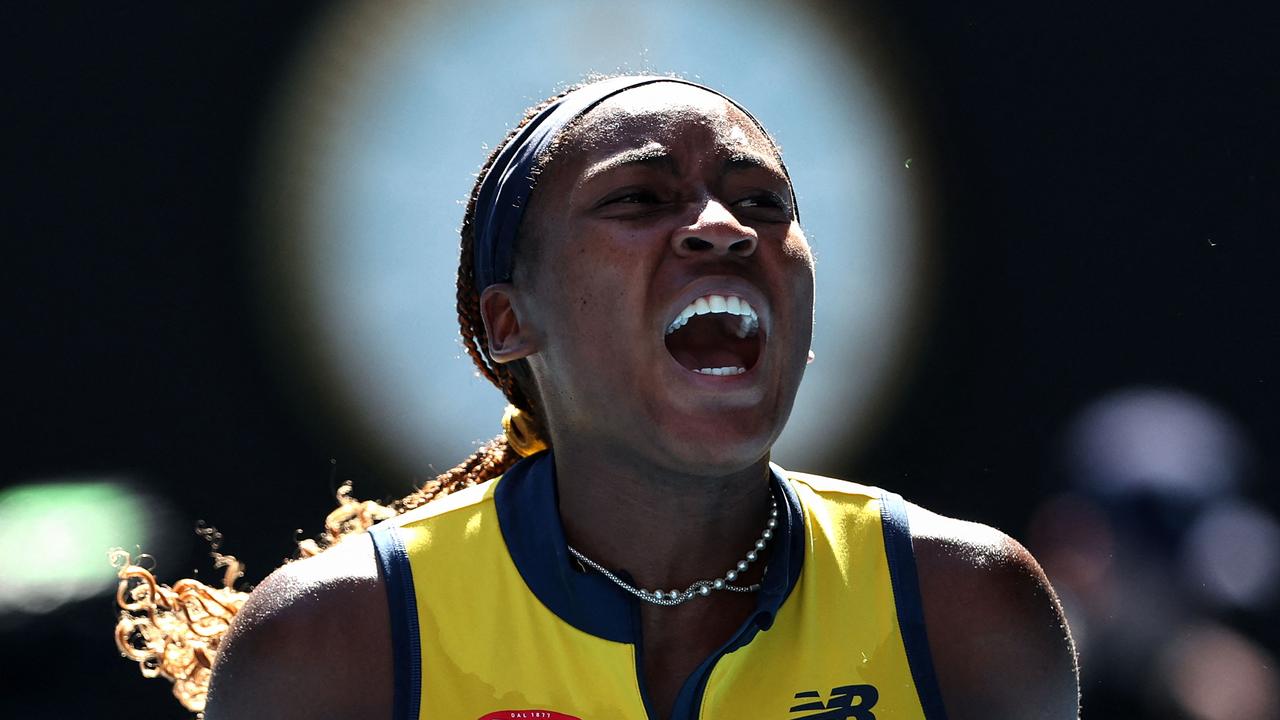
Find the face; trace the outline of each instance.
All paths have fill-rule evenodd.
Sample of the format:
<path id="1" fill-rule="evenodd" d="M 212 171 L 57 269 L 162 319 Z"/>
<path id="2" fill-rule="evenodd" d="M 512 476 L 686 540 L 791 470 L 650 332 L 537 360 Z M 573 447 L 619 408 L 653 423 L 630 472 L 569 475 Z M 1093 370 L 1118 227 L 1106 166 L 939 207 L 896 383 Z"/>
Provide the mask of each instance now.
<path id="1" fill-rule="evenodd" d="M 804 369 L 811 340 L 814 284 L 812 254 L 795 218 L 790 187 L 771 143 L 746 115 L 719 96 L 681 84 L 659 83 L 620 93 L 591 111 L 561 139 L 561 147 L 540 177 L 521 237 L 537 247 L 522 251 L 513 284 L 495 289 L 510 306 L 507 329 L 517 334 L 516 351 L 498 359 L 527 358 L 538 387 L 544 418 L 556 448 L 590 449 L 692 475 L 739 471 L 764 458 L 786 422 Z"/>

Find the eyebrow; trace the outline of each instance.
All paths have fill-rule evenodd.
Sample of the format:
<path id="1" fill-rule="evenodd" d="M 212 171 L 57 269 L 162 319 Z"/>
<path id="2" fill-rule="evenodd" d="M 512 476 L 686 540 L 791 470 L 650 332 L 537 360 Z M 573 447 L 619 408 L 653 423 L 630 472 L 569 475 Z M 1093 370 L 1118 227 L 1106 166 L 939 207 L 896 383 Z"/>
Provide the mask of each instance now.
<path id="1" fill-rule="evenodd" d="M 753 170 L 764 170 L 781 178 L 785 178 L 785 174 L 781 169 L 777 160 L 754 152 L 737 151 L 724 161 L 723 168 L 725 172 Z"/>
<path id="2" fill-rule="evenodd" d="M 624 167 L 633 166 L 652 167 L 675 175 L 678 171 L 674 158 L 667 148 L 655 142 L 641 147 L 621 152 L 592 165 L 582 174 L 585 183 L 601 175 Z M 726 173 L 755 170 L 764 170 L 780 178 L 785 178 L 776 160 L 754 152 L 736 151 L 723 162 L 722 171 Z"/>
<path id="3" fill-rule="evenodd" d="M 587 182 L 601 175 L 626 166 L 643 166 L 664 170 L 672 174 L 676 173 L 675 161 L 668 149 L 655 142 L 641 147 L 621 152 L 592 165 L 583 174 L 583 180 Z"/>

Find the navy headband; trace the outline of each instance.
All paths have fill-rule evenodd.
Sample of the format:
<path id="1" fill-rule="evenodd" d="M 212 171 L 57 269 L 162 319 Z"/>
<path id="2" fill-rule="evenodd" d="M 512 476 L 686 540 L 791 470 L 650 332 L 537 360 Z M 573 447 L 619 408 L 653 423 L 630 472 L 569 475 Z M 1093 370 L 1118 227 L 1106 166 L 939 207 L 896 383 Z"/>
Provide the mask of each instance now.
<path id="1" fill-rule="evenodd" d="M 517 233 L 535 183 L 534 171 L 537 161 L 566 126 L 608 98 L 632 88 L 659 82 L 673 82 L 700 88 L 724 98 L 744 113 L 768 136 L 762 125 L 744 108 L 723 94 L 699 84 L 677 78 L 658 76 L 624 76 L 596 82 L 574 90 L 554 101 L 527 122 L 497 156 L 482 181 L 475 208 L 474 227 L 474 287 L 478 293 L 496 283 L 511 280 Z"/>

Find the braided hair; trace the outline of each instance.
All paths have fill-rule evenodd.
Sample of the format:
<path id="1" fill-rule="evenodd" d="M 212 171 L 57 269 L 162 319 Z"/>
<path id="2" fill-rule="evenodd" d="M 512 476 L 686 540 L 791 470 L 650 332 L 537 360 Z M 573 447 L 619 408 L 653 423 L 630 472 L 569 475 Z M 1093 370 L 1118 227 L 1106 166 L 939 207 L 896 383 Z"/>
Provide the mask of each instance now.
<path id="1" fill-rule="evenodd" d="M 171 586 L 158 582 L 152 573 L 122 550 L 112 550 L 111 557 L 119 578 L 117 602 L 121 609 L 115 629 L 116 644 L 126 658 L 138 663 L 144 677 L 162 677 L 172 682 L 174 695 L 187 710 L 200 713 L 204 708 L 216 653 L 233 620 L 248 598 L 249 591 L 234 587 L 243 575 L 243 566 L 234 556 L 218 553 L 214 543 L 214 563 L 225 570 L 221 588 L 193 579 L 182 579 Z M 504 393 L 507 401 L 521 412 L 527 429 L 547 438 L 538 413 L 533 377 L 523 359 L 502 365 L 491 358 L 474 275 L 474 221 L 481 182 L 501 151 L 516 137 L 522 127 L 548 106 L 584 84 L 576 84 L 532 107 L 486 159 L 469 197 L 461 229 L 456 301 L 462 344 L 480 374 Z M 430 480 L 406 496 L 389 504 L 353 499 L 350 483 L 344 484 L 337 492 L 338 507 L 327 516 L 320 537 L 298 542 L 299 557 L 314 556 L 346 536 L 362 532 L 379 522 L 466 487 L 498 478 L 521 458 L 503 433 L 485 443 L 456 466 Z M 557 153 L 560 144 L 554 144 L 538 164 L 543 168 Z M 587 83 L 606 78 L 593 76 Z"/>
<path id="2" fill-rule="evenodd" d="M 481 376 L 502 391 L 508 402 L 519 410 L 544 439 L 548 436 L 541 425 L 535 402 L 536 393 L 526 360 L 504 364 L 496 362 L 488 353 L 488 338 L 480 308 L 480 288 L 476 287 L 474 274 L 475 234 L 474 223 L 481 182 L 501 152 L 528 122 L 549 105 L 583 85 L 577 84 L 529 108 L 522 119 L 490 154 L 480 171 L 469 198 L 460 232 L 460 247 L 456 295 L 457 314 L 462 344 Z M 475 453 L 397 503 L 399 511 L 410 509 L 442 495 L 499 477 L 521 458 L 512 448 L 505 433 L 483 444 Z M 554 145 L 547 155 L 553 155 L 558 147 Z M 549 158 L 543 157 L 540 164 L 544 166 Z"/>

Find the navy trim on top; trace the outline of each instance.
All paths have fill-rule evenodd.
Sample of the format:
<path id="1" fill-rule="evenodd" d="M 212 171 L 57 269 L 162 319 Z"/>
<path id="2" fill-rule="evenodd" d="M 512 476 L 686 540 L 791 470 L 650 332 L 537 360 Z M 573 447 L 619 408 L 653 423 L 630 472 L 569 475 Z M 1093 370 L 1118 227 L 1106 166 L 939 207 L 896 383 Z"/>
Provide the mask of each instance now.
<path id="1" fill-rule="evenodd" d="M 521 460 L 503 475 L 494 492 L 494 499 L 499 525 L 509 554 L 528 587 L 543 604 L 562 619 L 581 631 L 615 642 L 634 642 L 630 605 L 622 600 L 619 588 L 598 573 L 581 573 L 570 555 L 559 515 L 553 455 L 550 451 Z"/>
<path id="2" fill-rule="evenodd" d="M 899 625 L 910 669 L 926 720 L 946 720 L 947 716 L 939 688 L 928 642 L 916 565 L 905 501 L 899 495 L 883 490 L 880 498 L 883 535 Z"/>
<path id="3" fill-rule="evenodd" d="M 421 688 L 421 654 L 415 589 L 406 549 L 396 526 L 376 526 L 369 531 L 376 553 L 387 591 L 391 630 L 393 661 L 393 720 L 419 720 Z"/>
<path id="4" fill-rule="evenodd" d="M 775 540 L 757 599 L 757 610 L 730 640 L 709 656 L 686 681 L 678 694 L 673 706 L 671 720 L 697 720 L 703 696 L 712 670 L 720 658 L 747 645 L 759 631 L 767 631 L 773 624 L 776 614 L 799 580 L 805 555 L 805 539 L 803 513 L 798 496 L 780 467 L 771 464 L 771 479 L 775 490 L 779 491 L 784 501 L 780 506 L 780 520 L 774 536 Z"/>
<path id="5" fill-rule="evenodd" d="M 522 460 L 505 473 L 494 492 L 495 508 L 507 550 L 526 584 L 543 605 L 575 628 L 608 640 L 640 646 L 639 601 L 598 573 L 582 571 L 569 553 L 559 513 L 554 458 L 549 451 Z M 728 643 L 709 656 L 683 684 L 670 717 L 676 719 L 695 718 L 708 678 L 719 658 L 749 643 L 759 631 L 771 628 L 776 614 L 799 580 L 805 554 L 804 520 L 798 497 L 778 467 L 771 467 L 771 481 L 781 497 L 780 514 L 757 599 L 757 609 Z M 642 686 L 640 655 L 637 651 L 637 674 L 646 708 L 650 702 Z M 623 568 L 610 568 L 622 577 L 630 577 Z"/>

